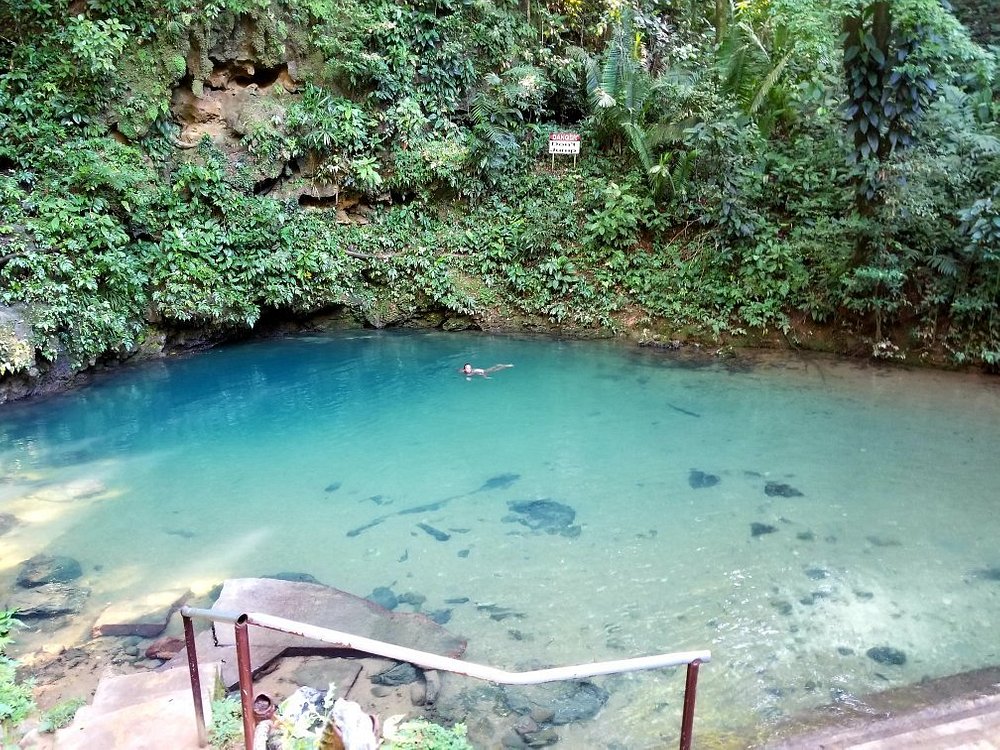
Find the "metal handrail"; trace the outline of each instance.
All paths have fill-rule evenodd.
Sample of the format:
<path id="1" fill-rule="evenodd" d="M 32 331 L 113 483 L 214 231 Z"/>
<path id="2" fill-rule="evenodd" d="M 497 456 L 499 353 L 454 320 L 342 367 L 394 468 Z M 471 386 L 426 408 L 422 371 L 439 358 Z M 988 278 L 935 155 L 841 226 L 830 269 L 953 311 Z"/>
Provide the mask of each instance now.
<path id="1" fill-rule="evenodd" d="M 260 613 L 231 613 L 183 606 L 180 611 L 183 620 L 189 669 L 194 697 L 199 744 L 204 747 L 207 741 L 192 617 L 234 625 L 237 661 L 243 716 L 245 749 L 252 750 L 255 726 L 248 630 L 250 625 L 321 641 L 337 647 L 380 656 L 432 670 L 446 671 L 494 683 L 517 685 L 528 685 L 567 680 L 574 680 L 597 676 L 687 665 L 679 750 L 690 750 L 699 664 L 711 661 L 710 651 L 702 650 L 671 653 L 578 665 L 514 672 L 438 655 L 353 634 Z"/>

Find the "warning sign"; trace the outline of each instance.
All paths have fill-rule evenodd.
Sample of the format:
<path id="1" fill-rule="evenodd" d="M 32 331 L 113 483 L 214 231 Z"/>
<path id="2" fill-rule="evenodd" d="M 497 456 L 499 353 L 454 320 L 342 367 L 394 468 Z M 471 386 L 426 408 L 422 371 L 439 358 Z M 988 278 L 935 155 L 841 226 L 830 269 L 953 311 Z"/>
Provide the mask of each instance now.
<path id="1" fill-rule="evenodd" d="M 579 155 L 581 146 L 581 137 L 579 134 L 570 132 L 558 132 L 550 134 L 549 139 L 549 153 L 563 155 Z"/>

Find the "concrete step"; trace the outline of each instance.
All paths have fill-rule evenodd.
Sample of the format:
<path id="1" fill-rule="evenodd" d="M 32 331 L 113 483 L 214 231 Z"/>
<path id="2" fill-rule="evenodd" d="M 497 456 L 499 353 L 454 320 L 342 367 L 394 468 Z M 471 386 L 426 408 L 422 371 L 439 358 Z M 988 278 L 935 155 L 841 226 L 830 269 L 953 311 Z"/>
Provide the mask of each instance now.
<path id="1" fill-rule="evenodd" d="M 179 668 L 163 671 L 113 676 L 102 679 L 95 694 L 94 703 L 79 710 L 70 726 L 57 732 L 53 750 L 181 750 L 195 750 L 199 749 L 193 702 L 187 668 Z M 201 666 L 202 700 L 207 725 L 211 724 L 211 702 L 219 681 L 219 664 Z"/>

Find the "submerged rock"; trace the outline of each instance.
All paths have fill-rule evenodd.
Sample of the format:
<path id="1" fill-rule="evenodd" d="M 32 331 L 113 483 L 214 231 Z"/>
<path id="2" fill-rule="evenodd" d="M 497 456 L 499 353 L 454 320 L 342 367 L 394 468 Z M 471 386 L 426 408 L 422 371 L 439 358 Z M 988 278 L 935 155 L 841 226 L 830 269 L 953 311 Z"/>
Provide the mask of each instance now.
<path id="1" fill-rule="evenodd" d="M 7 513 L 0 513 L 0 536 L 4 535 L 19 523 L 17 518 L 13 514 Z"/>
<path id="2" fill-rule="evenodd" d="M 775 526 L 758 522 L 753 522 L 751 525 L 751 537 L 758 537 L 764 535 L 773 533 L 779 530 Z"/>
<path id="3" fill-rule="evenodd" d="M 66 583 L 82 576 L 82 570 L 79 562 L 73 558 L 66 556 L 52 556 L 39 554 L 23 562 L 17 578 L 17 584 L 22 587 L 31 588 L 54 583 Z"/>
<path id="4" fill-rule="evenodd" d="M 689 475 L 688 482 L 691 488 L 698 489 L 711 487 L 719 484 L 720 480 L 717 475 L 706 473 L 695 469 L 691 469 Z"/>
<path id="5" fill-rule="evenodd" d="M 886 646 L 870 648 L 866 653 L 867 656 L 879 664 L 901 666 L 905 664 L 907 659 L 905 652 L 901 650 Z"/>
<path id="6" fill-rule="evenodd" d="M 814 532 L 810 531 L 804 531 L 796 533 L 796 538 L 801 541 L 807 541 L 811 542 L 815 540 L 815 536 Z"/>
<path id="7" fill-rule="evenodd" d="M 334 482 L 324 487 L 324 492 L 331 493 L 336 491 L 340 489 L 343 483 L 339 482 Z"/>
<path id="8" fill-rule="evenodd" d="M 477 491 L 481 491 L 499 489 L 504 489 L 508 488 L 512 485 L 519 479 L 521 475 L 516 473 L 504 473 L 489 478 L 479 487 Z"/>
<path id="9" fill-rule="evenodd" d="M 454 610 L 446 608 L 432 611 L 428 613 L 428 616 L 431 620 L 440 625 L 444 625 L 451 620 L 453 611 Z"/>
<path id="10" fill-rule="evenodd" d="M 377 587 L 366 598 L 371 601 L 388 610 L 394 610 L 399 604 L 399 599 L 390 587 Z"/>
<path id="11" fill-rule="evenodd" d="M 805 569 L 805 575 L 812 580 L 822 580 L 828 577 L 829 573 L 826 569 L 818 567 L 810 567 Z"/>
<path id="12" fill-rule="evenodd" d="M 509 508 L 517 515 L 507 516 L 502 520 L 509 522 L 519 523 L 534 531 L 543 531 L 549 534 L 559 534 L 570 537 L 574 537 L 580 535 L 580 527 L 572 525 L 575 518 L 575 510 L 567 505 L 550 500 L 540 500 L 508 503 Z"/>
<path id="13" fill-rule="evenodd" d="M 778 496 L 787 498 L 794 497 L 800 497 L 804 494 L 799 490 L 785 483 L 781 483 L 772 481 L 767 481 L 764 489 L 766 496 Z"/>
<path id="14" fill-rule="evenodd" d="M 380 673 L 373 676 L 370 681 L 374 684 L 392 687 L 411 683 L 416 681 L 420 678 L 420 673 L 416 667 L 409 663 L 399 663 Z"/>
<path id="15" fill-rule="evenodd" d="M 593 718 L 607 702 L 609 695 L 606 690 L 589 681 L 563 682 L 527 687 L 504 686 L 503 691 L 504 699 L 510 710 L 520 715 L 530 715 L 545 719 L 538 724 L 561 725 Z"/>
<path id="16" fill-rule="evenodd" d="M 398 595 L 397 599 L 400 604 L 407 604 L 419 609 L 426 602 L 426 596 L 416 592 L 406 592 L 406 593 Z"/>
<path id="17" fill-rule="evenodd" d="M 17 610 L 17 616 L 21 619 L 45 619 L 79 613 L 85 601 L 90 593 L 89 589 L 80 588 L 63 583 L 48 583 L 28 589 L 17 591 L 5 601 L 4 608 Z"/>

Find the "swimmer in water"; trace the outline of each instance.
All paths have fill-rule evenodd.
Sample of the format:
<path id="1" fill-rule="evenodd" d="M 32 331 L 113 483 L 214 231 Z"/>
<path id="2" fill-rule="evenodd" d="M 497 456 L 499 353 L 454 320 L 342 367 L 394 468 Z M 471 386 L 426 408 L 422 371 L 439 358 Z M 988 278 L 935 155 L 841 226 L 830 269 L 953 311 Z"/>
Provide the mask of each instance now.
<path id="1" fill-rule="evenodd" d="M 488 368 L 476 368 L 471 365 L 471 363 L 465 363 L 459 372 L 463 374 L 469 379 L 473 376 L 481 376 L 487 379 L 490 373 L 515 366 L 512 364 L 497 364 Z"/>

